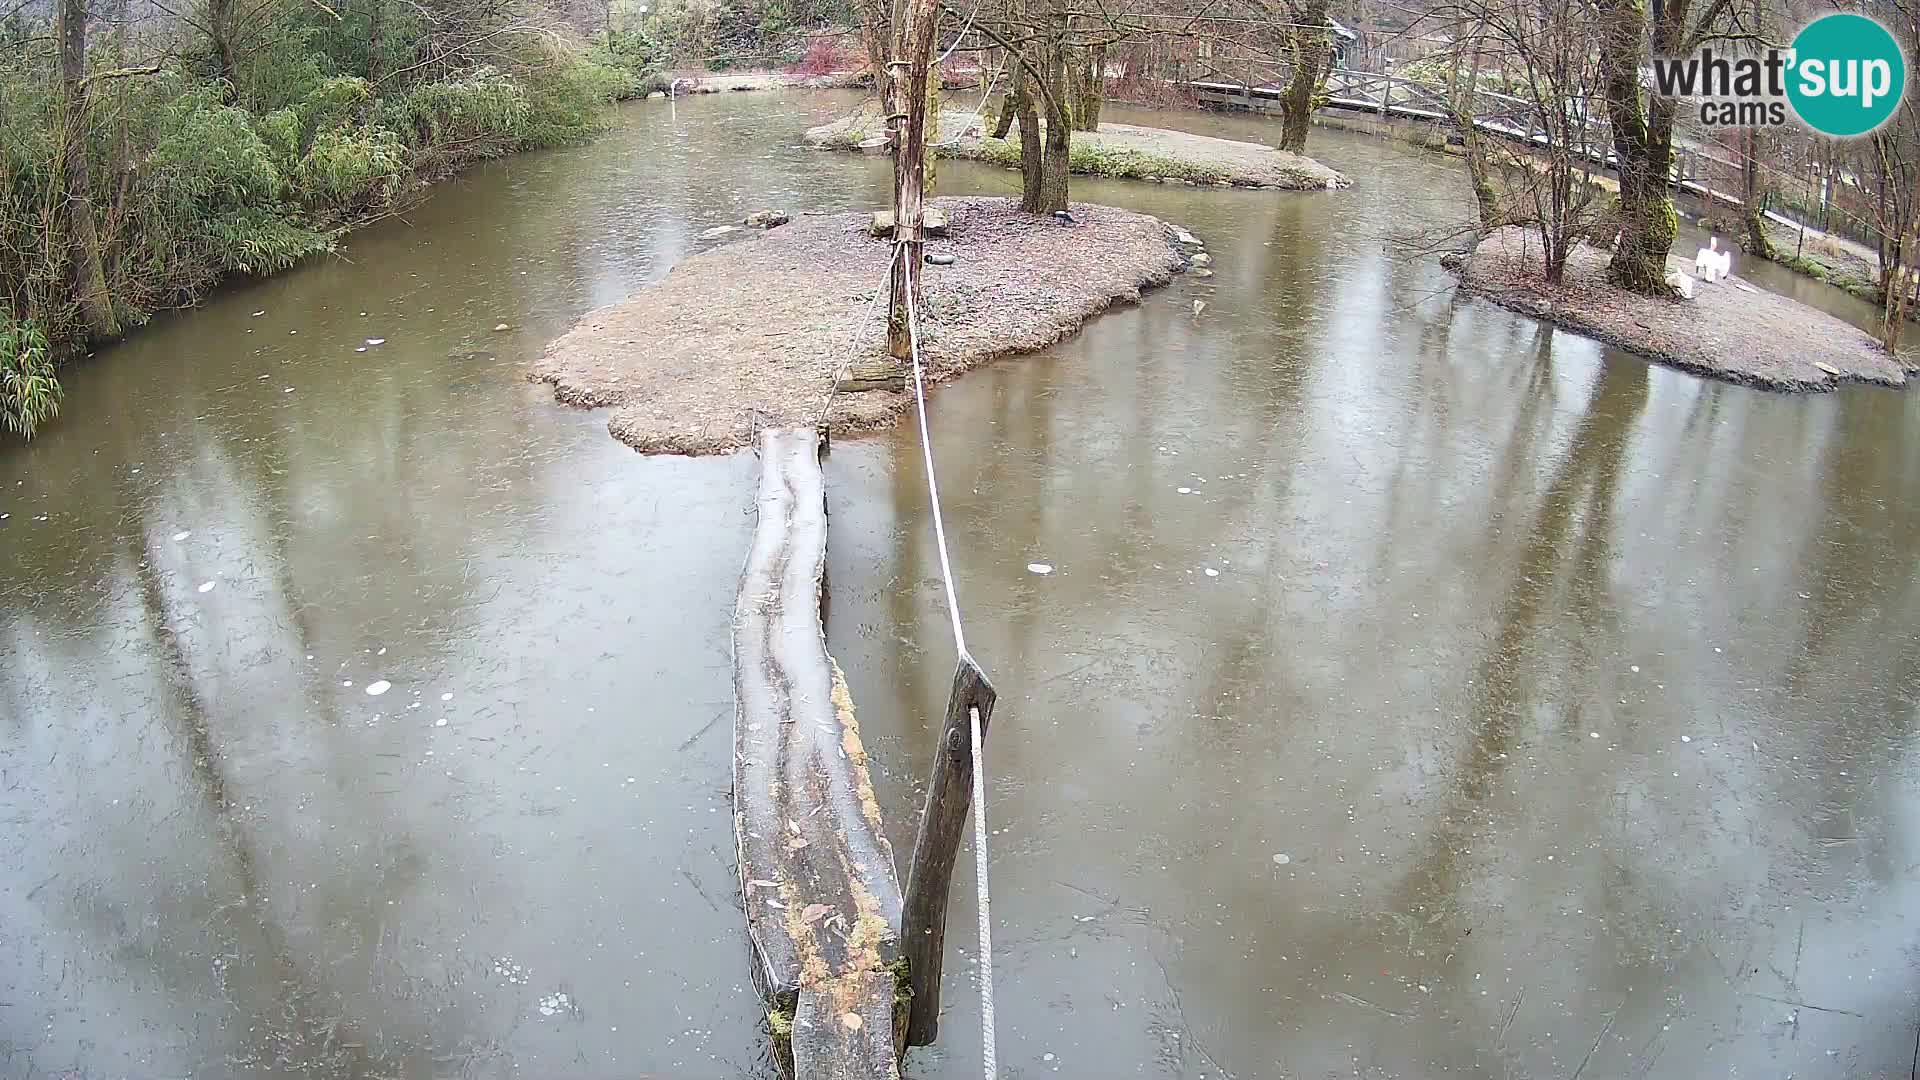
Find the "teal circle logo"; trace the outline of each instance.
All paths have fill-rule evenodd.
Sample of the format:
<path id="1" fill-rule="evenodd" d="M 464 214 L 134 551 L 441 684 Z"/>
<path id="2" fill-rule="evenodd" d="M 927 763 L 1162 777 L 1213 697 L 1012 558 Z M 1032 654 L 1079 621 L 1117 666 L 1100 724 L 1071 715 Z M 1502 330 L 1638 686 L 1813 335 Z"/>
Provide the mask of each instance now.
<path id="1" fill-rule="evenodd" d="M 1800 31 L 1793 43 L 1793 70 L 1788 79 L 1787 96 L 1797 115 L 1815 131 L 1834 137 L 1860 136 L 1873 131 L 1893 115 L 1907 87 L 1907 65 L 1901 47 L 1892 34 L 1876 20 L 1856 14 L 1836 13 L 1817 18 Z"/>

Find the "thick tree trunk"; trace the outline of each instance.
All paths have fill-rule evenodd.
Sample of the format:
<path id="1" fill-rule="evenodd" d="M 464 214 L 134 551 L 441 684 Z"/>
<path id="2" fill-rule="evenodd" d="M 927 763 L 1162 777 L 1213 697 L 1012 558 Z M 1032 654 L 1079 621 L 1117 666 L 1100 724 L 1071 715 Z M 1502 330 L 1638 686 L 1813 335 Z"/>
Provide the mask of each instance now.
<path id="1" fill-rule="evenodd" d="M 1057 9 L 1050 18 L 1045 67 L 1050 92 L 1047 96 L 1048 116 L 1045 128 L 1045 151 L 1034 213 L 1048 213 L 1067 210 L 1069 198 L 1069 167 L 1073 126 L 1068 91 L 1068 61 L 1065 42 L 1068 26 L 1068 15 Z"/>
<path id="2" fill-rule="evenodd" d="M 1282 98 L 1282 132 L 1279 149 L 1304 154 L 1310 128 L 1315 96 L 1331 54 L 1329 33 L 1325 28 L 1328 18 L 1329 0 L 1308 0 L 1299 9 L 1298 24 L 1291 32 L 1293 51 L 1293 73 Z"/>
<path id="3" fill-rule="evenodd" d="M 1601 0 L 1601 37 L 1599 47 L 1604 89 L 1619 173 L 1621 234 L 1609 265 L 1609 277 L 1617 286 L 1648 295 L 1664 295 L 1670 291 L 1664 282 L 1667 256 L 1677 233 L 1677 217 L 1669 189 L 1672 166 L 1672 130 L 1674 110 L 1673 100 L 1656 96 L 1643 108 L 1639 74 L 1648 34 L 1646 0 Z"/>
<path id="4" fill-rule="evenodd" d="M 888 349 L 895 359 L 907 359 L 911 345 L 908 318 L 909 296 L 918 296 L 919 266 L 923 251 L 922 204 L 926 182 L 925 168 L 930 152 L 930 127 L 937 124 L 937 116 L 927 116 L 934 30 L 938 9 L 936 0 L 914 0 L 896 30 L 893 53 L 886 66 L 892 106 L 898 113 L 887 120 L 894 163 L 893 238 L 900 248 L 891 270 Z"/>
<path id="5" fill-rule="evenodd" d="M 1021 151 L 1020 157 L 1022 176 L 1022 211 L 1029 213 L 1041 213 L 1044 164 L 1044 154 L 1037 108 L 1034 98 L 1037 90 L 1037 82 L 1023 82 L 1014 104 L 1018 114 Z"/>
<path id="6" fill-rule="evenodd" d="M 61 0 L 56 20 L 61 60 L 60 146 L 58 168 L 67 206 L 65 221 L 70 284 L 83 319 L 93 339 L 112 337 L 119 329 L 106 282 L 100 241 L 94 215 L 91 178 L 86 139 L 89 125 L 86 74 L 87 13 L 85 0 Z"/>

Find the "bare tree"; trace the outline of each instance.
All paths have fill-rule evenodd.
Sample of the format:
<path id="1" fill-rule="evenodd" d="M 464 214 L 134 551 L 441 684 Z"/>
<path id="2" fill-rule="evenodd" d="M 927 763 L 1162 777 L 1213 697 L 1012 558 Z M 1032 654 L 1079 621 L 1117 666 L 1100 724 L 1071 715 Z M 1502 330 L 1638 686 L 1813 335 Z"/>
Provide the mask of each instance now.
<path id="1" fill-rule="evenodd" d="M 1545 275 L 1548 283 L 1559 283 L 1572 250 L 1592 233 L 1600 219 L 1590 163 L 1593 155 L 1590 115 L 1598 106 L 1602 70 L 1593 47 L 1594 9 L 1584 0 L 1456 0 L 1435 13 L 1453 29 L 1449 108 L 1465 148 L 1482 233 L 1507 225 L 1524 225 L 1539 236 L 1545 256 Z M 1501 58 L 1501 83 L 1529 106 L 1530 129 L 1540 133 L 1528 153 L 1518 154 L 1497 148 L 1477 130 L 1473 101 L 1487 56 Z"/>

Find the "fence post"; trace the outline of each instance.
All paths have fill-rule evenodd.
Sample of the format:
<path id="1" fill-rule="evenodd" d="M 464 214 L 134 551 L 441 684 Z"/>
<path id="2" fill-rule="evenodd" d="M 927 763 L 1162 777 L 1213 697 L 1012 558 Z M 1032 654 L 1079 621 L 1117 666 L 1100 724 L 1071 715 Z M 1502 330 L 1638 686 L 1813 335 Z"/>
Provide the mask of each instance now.
<path id="1" fill-rule="evenodd" d="M 906 1043 L 913 1046 L 932 1044 L 937 1034 L 949 885 L 970 806 L 974 765 L 971 748 L 970 707 L 979 709 L 983 745 L 996 696 L 993 686 L 970 655 L 960 654 L 946 713 L 937 746 L 925 806 L 912 855 L 902 922 L 902 950 L 907 960 L 911 993 Z"/>

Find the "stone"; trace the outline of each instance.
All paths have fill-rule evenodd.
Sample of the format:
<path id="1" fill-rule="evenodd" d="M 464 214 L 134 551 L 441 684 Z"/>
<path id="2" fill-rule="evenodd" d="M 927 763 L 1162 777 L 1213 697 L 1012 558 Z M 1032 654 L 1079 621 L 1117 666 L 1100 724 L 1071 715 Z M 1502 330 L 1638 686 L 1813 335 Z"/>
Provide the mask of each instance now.
<path id="1" fill-rule="evenodd" d="M 505 322 L 497 323 L 493 328 L 494 332 L 506 332 L 512 329 L 511 325 Z"/>
<path id="2" fill-rule="evenodd" d="M 940 266 L 952 265 L 955 261 L 955 256 L 949 252 L 929 252 L 924 256 L 927 263 Z"/>
<path id="3" fill-rule="evenodd" d="M 1190 271 L 1191 276 L 1204 279 L 1214 276 L 1214 271 L 1205 267 L 1197 267 Z"/>
<path id="4" fill-rule="evenodd" d="M 724 225 L 708 229 L 699 234 L 699 238 L 705 240 L 719 238 L 740 230 L 741 226 L 731 225 Z"/>
<path id="5" fill-rule="evenodd" d="M 859 151 L 870 154 L 877 154 L 886 152 L 888 145 L 888 139 L 883 136 L 863 140 L 856 144 Z"/>
<path id="6" fill-rule="evenodd" d="M 1200 246 L 1201 242 L 1196 236 L 1184 228 L 1170 224 L 1168 227 L 1176 243 L 1188 246 Z"/>
<path id="7" fill-rule="evenodd" d="M 742 221 L 745 226 L 754 228 L 769 229 L 786 224 L 792 219 L 786 213 L 769 210 L 762 210 L 750 214 Z"/>
<path id="8" fill-rule="evenodd" d="M 1195 252 L 1191 257 L 1191 262 L 1194 266 L 1205 267 L 1212 265 L 1212 258 L 1207 252 L 1203 251 Z"/>
<path id="9" fill-rule="evenodd" d="M 646 100 L 656 100 L 665 99 L 668 95 L 664 92 L 656 90 L 651 92 L 646 95 Z"/>
<path id="10" fill-rule="evenodd" d="M 895 362 L 889 359 L 861 360 L 843 367 L 836 375 L 836 390 L 840 392 L 860 392 L 877 390 L 904 391 L 906 382 L 904 370 Z"/>
<path id="11" fill-rule="evenodd" d="M 924 237 L 943 237 L 948 235 L 949 223 L 945 210 L 933 207 L 925 207 L 922 213 L 922 229 Z M 874 211 L 871 216 L 868 233 L 877 237 L 891 237 L 894 227 L 894 219 L 891 211 Z"/>

